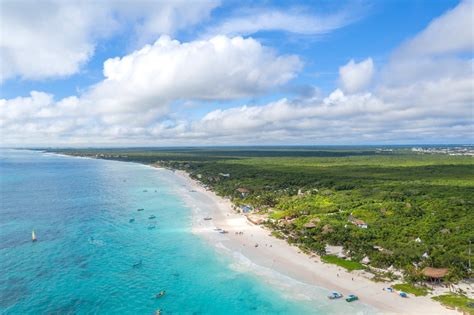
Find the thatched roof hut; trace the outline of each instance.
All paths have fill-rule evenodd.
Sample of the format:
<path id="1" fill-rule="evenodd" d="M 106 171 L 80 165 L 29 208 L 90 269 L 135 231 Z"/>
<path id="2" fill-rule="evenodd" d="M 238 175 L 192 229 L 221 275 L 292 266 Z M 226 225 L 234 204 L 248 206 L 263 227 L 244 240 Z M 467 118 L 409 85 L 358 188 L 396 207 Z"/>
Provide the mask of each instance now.
<path id="1" fill-rule="evenodd" d="M 310 222 L 306 223 L 303 225 L 303 227 L 308 229 L 311 228 L 315 228 L 316 226 L 314 223 Z"/>
<path id="2" fill-rule="evenodd" d="M 435 279 L 440 279 L 447 275 L 449 273 L 449 269 L 447 268 L 438 268 L 426 267 L 422 270 L 422 274 L 427 277 L 429 277 Z"/>
<path id="3" fill-rule="evenodd" d="M 334 230 L 331 225 L 327 224 L 323 226 L 322 230 L 322 234 L 332 233 Z"/>

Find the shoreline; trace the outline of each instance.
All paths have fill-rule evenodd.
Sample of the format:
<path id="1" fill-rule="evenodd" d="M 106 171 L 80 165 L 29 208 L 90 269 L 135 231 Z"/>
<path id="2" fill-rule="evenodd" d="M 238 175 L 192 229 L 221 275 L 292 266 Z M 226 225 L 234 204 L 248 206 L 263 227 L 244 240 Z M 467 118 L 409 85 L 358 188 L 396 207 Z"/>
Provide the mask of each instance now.
<path id="1" fill-rule="evenodd" d="M 427 296 L 416 297 L 410 294 L 408 298 L 403 298 L 394 293 L 390 293 L 384 290 L 389 284 L 381 282 L 373 282 L 367 278 L 368 274 L 362 270 L 349 272 L 339 266 L 323 263 L 317 255 L 308 255 L 285 241 L 272 236 L 270 231 L 258 225 L 253 224 L 243 215 L 232 210 L 232 203 L 228 200 L 216 195 L 213 191 L 204 189 L 199 182 L 191 178 L 186 172 L 179 170 L 169 171 L 180 178 L 186 187 L 186 191 L 181 192 L 183 199 L 192 210 L 192 232 L 202 237 L 219 250 L 225 249 L 232 256 L 241 255 L 250 263 L 258 266 L 257 275 L 266 278 L 270 275 L 261 275 L 262 269 L 274 271 L 279 275 L 292 279 L 304 286 L 309 286 L 320 292 L 325 291 L 324 297 L 317 296 L 324 299 L 329 292 L 336 290 L 345 295 L 354 294 L 359 296 L 360 300 L 354 303 L 361 303 L 375 308 L 375 313 L 382 314 L 460 314 L 454 310 L 449 310 Z M 198 198 L 204 199 L 205 211 L 195 204 Z M 223 235 L 214 230 L 214 226 L 230 232 Z M 302 299 L 311 299 L 311 295 L 305 292 L 306 298 L 295 292 Z M 206 221 L 202 219 L 209 215 L 213 220 Z M 250 272 L 256 272 L 254 266 Z M 340 302 L 328 300 L 328 303 Z M 271 283 L 273 279 L 265 279 Z M 242 231 L 244 234 L 235 234 Z M 197 197 L 190 194 L 201 195 Z M 163 168 L 151 165 L 156 168 Z"/>
<path id="2" fill-rule="evenodd" d="M 154 169 L 166 171 L 181 181 L 178 193 L 182 198 L 185 204 L 191 209 L 192 221 L 192 233 L 199 236 L 215 247 L 216 251 L 230 256 L 232 260 L 236 262 L 235 268 L 242 268 L 243 264 L 238 264 L 239 260 L 244 260 L 247 265 L 243 271 L 253 273 L 271 285 L 284 285 L 292 299 L 307 300 L 315 300 L 322 311 L 327 306 L 329 311 L 337 303 L 343 314 L 345 308 L 353 311 L 348 314 L 461 314 L 457 311 L 446 308 L 428 296 L 415 297 L 409 293 L 409 298 L 402 298 L 394 293 L 389 293 L 382 289 L 390 285 L 388 283 L 374 282 L 363 276 L 365 271 L 355 271 L 349 272 L 339 266 L 323 263 L 316 254 L 310 256 L 285 241 L 270 235 L 271 231 L 249 222 L 245 216 L 233 210 L 231 201 L 216 195 L 213 191 L 202 188 L 201 183 L 191 178 L 184 170 L 173 170 L 156 165 L 134 162 Z M 360 300 L 349 304 L 342 299 L 336 301 L 327 299 L 326 295 L 335 289 L 345 295 L 352 294 L 358 295 Z M 227 230 L 228 234 L 223 235 L 214 230 L 215 226 Z M 65 157 L 95 158 L 53 153 Z M 365 313 L 360 305 L 371 307 Z M 209 222 L 202 219 L 207 216 L 213 217 Z M 295 292 L 295 284 L 302 287 Z M 308 289 L 318 291 L 307 293 Z M 234 232 L 245 232 L 238 235 Z M 133 162 L 112 160 L 118 162 Z M 325 305 L 320 305 L 323 300 Z"/>

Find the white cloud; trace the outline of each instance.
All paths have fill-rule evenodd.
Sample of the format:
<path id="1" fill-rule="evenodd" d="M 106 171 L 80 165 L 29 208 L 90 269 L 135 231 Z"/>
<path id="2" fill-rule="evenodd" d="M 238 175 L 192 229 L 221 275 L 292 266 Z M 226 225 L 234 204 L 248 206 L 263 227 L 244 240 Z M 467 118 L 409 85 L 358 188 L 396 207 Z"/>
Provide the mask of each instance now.
<path id="1" fill-rule="evenodd" d="M 1 1 L 0 6 L 0 81 L 16 76 L 20 76 L 25 79 L 41 79 L 49 77 L 59 77 L 69 75 L 77 72 L 82 64 L 88 60 L 94 51 L 94 40 L 96 36 L 106 35 L 106 29 L 113 25 L 105 25 L 110 19 L 105 11 L 91 2 L 87 2 L 29 1 Z"/>
<path id="2" fill-rule="evenodd" d="M 237 35 L 250 35 L 262 31 L 283 31 L 293 33 L 308 35 L 312 35 L 325 34 L 343 27 L 356 21 L 362 16 L 360 10 L 346 10 L 331 14 L 321 15 L 310 14 L 302 9 L 295 9 L 279 10 L 266 8 L 262 10 L 256 10 L 241 12 L 238 15 L 225 20 L 221 23 L 207 29 L 204 36 L 212 36 L 219 34 L 234 36 Z"/>
<path id="3" fill-rule="evenodd" d="M 435 55 L 449 53 L 466 52 L 470 52 L 474 51 L 474 1 L 470 0 L 463 1 L 454 8 L 435 19 L 421 32 L 401 46 L 395 53 L 396 58 L 412 58 L 417 56 L 421 57 L 427 55 Z"/>
<path id="4" fill-rule="evenodd" d="M 357 63 L 352 59 L 345 65 L 339 68 L 340 81 L 344 90 L 350 93 L 357 92 L 365 88 L 370 84 L 374 70 L 373 59 L 369 58 L 358 63 Z"/>
<path id="5" fill-rule="evenodd" d="M 393 53 L 388 64 L 382 70 L 381 77 L 385 85 L 396 86 L 403 86 L 407 83 L 436 81 L 443 78 L 471 77 L 474 71 L 472 54 L 474 50 L 474 1 L 468 0 L 460 3 L 455 7 L 434 20 L 422 31 L 404 43 L 397 49 Z"/>
<path id="6" fill-rule="evenodd" d="M 154 41 L 160 34 L 172 34 L 179 30 L 198 23 L 209 16 L 210 12 L 218 5 L 219 1 L 156 1 L 140 0 L 131 2 L 117 0 L 104 2 L 100 1 L 72 1 L 50 0 L 37 1 L 29 0 L 13 1 L 1 0 L 0 5 L 0 82 L 10 78 L 18 77 L 33 80 L 62 77 L 74 74 L 80 71 L 82 65 L 86 63 L 94 53 L 97 40 L 103 37 L 109 36 L 134 24 L 136 41 L 139 45 L 150 40 Z"/>
<path id="7" fill-rule="evenodd" d="M 112 2 L 111 8 L 119 15 L 119 20 L 124 20 L 132 24 L 135 30 L 136 42 L 138 46 L 153 42 L 160 36 L 164 34 L 172 36 L 179 30 L 185 29 L 200 23 L 209 18 L 211 11 L 220 5 L 220 0 L 192 1 L 181 0 L 163 1 L 137 0 L 135 1 L 123 1 L 117 0 Z"/>
<path id="8" fill-rule="evenodd" d="M 216 36 L 208 40 L 181 43 L 163 35 L 154 43 L 121 58 L 111 58 L 104 63 L 104 80 L 92 88 L 82 99 L 98 105 L 94 107 L 99 111 L 116 113 L 154 109 L 169 105 L 171 101 L 192 99 L 205 100 L 226 100 L 256 95 L 282 85 L 292 79 L 301 68 L 301 63 L 296 56 L 282 56 L 251 38 Z"/>
<path id="9" fill-rule="evenodd" d="M 81 96 L 68 98 L 55 102 L 52 95 L 40 92 L 32 92 L 29 97 L 21 97 L 9 100 L 0 100 L 0 127 L 6 139 L 17 139 L 23 135 L 24 141 L 32 139 L 20 129 L 23 123 L 27 125 L 26 131 L 42 135 L 50 139 L 52 130 L 70 131 L 77 128 L 76 136 L 80 134 L 85 136 L 95 130 L 104 136 L 116 137 L 135 136 L 141 131 L 143 136 L 161 128 L 155 121 L 165 118 L 172 103 L 179 100 L 228 100 L 248 96 L 254 96 L 282 85 L 292 79 L 301 68 L 301 62 L 297 57 L 280 55 L 251 38 L 217 36 L 205 41 L 182 43 L 163 35 L 154 43 L 121 58 L 111 58 L 104 63 L 104 80 L 93 86 Z"/>

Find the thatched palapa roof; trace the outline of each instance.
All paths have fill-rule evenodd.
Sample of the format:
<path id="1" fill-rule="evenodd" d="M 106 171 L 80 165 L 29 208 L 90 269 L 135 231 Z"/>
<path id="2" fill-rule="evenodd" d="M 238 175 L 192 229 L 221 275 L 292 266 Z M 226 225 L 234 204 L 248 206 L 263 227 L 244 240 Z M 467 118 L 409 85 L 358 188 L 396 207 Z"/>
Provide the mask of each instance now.
<path id="1" fill-rule="evenodd" d="M 316 226 L 314 223 L 310 222 L 306 223 L 302 226 L 305 228 L 315 228 Z"/>
<path id="2" fill-rule="evenodd" d="M 422 270 L 422 274 L 425 276 L 433 278 L 442 278 L 448 274 L 449 273 L 449 269 L 447 268 L 438 268 L 426 267 Z"/>

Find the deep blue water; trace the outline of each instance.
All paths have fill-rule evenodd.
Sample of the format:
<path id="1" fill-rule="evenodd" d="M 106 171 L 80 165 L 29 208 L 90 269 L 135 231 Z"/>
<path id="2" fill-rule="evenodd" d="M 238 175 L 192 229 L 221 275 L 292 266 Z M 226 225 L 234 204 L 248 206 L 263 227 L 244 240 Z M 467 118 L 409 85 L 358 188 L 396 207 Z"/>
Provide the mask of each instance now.
<path id="1" fill-rule="evenodd" d="M 36 151 L 0 150 L 0 314 L 153 314 L 159 308 L 166 314 L 319 314 L 306 304 L 285 298 L 277 289 L 272 289 L 250 274 L 236 271 L 230 268 L 230 258 L 220 256 L 205 242 L 191 233 L 191 212 L 173 191 L 174 187 L 151 168 L 138 164 L 47 155 Z M 162 289 L 168 293 L 158 300 L 152 297 Z M 31 232 L 34 228 L 39 241 L 31 243 Z M 149 230 L 149 224 L 155 224 L 156 228 Z M 157 219 L 149 219 L 149 215 L 155 215 Z M 137 208 L 146 209 L 138 213 Z"/>

